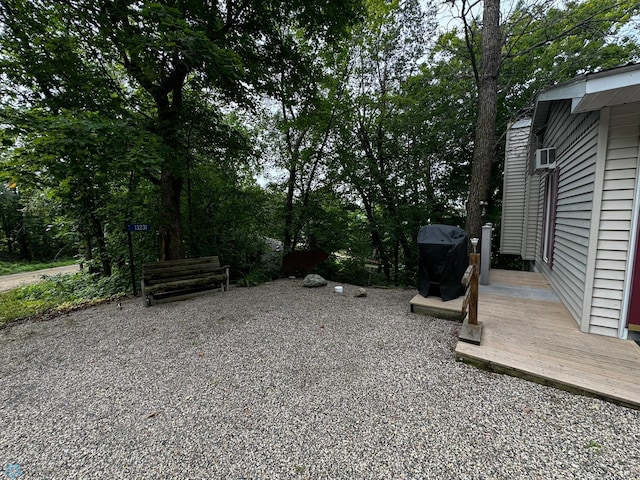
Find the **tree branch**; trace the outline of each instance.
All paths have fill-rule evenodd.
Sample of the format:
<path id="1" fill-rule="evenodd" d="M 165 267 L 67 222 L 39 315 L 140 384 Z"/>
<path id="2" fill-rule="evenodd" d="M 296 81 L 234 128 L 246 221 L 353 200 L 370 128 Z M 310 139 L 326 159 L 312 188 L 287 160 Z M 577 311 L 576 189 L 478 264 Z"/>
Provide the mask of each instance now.
<path id="1" fill-rule="evenodd" d="M 553 35 L 547 36 L 539 42 L 523 50 L 519 51 L 514 54 L 509 53 L 502 58 L 513 58 L 524 55 L 559 39 L 570 35 L 574 32 L 580 30 L 585 29 L 590 23 L 594 21 L 598 22 L 597 17 L 615 9 L 622 5 L 618 2 L 610 4 L 588 16 L 584 20 L 577 24 L 575 24 Z M 514 51 L 517 41 L 513 43 L 514 47 L 510 49 L 510 52 Z M 524 37 L 524 33 L 518 36 L 518 40 Z M 548 31 L 547 28 L 541 27 L 541 30 Z M 532 33 L 531 31 L 525 32 L 528 36 Z M 534 22 L 531 20 L 530 24 Z"/>

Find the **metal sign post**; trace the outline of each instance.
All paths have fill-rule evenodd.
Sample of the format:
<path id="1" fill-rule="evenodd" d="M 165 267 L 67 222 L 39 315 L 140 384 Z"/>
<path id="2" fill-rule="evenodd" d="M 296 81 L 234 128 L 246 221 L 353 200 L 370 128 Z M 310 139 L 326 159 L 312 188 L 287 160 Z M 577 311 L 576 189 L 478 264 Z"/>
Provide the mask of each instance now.
<path id="1" fill-rule="evenodd" d="M 147 233 L 151 231 L 151 224 L 140 224 L 128 223 L 127 226 L 129 257 L 130 269 L 133 293 L 134 297 L 137 294 L 135 272 L 134 259 L 133 251 L 132 232 L 143 232 Z"/>

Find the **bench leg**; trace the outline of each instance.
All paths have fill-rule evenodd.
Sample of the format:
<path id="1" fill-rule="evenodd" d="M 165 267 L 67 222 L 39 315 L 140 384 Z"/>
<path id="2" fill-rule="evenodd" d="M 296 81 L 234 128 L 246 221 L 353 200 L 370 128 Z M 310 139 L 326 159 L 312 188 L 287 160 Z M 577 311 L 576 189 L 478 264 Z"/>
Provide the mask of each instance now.
<path id="1" fill-rule="evenodd" d="M 148 307 L 156 305 L 156 303 L 155 299 L 152 294 L 148 294 L 150 295 L 146 295 L 145 300 L 145 306 Z"/>

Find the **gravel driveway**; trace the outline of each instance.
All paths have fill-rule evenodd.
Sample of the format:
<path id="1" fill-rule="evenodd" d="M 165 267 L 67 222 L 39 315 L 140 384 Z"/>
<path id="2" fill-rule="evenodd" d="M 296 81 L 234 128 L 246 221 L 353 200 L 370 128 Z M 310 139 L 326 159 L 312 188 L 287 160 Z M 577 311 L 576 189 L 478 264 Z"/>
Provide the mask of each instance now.
<path id="1" fill-rule="evenodd" d="M 0 292 L 11 290 L 21 286 L 32 284 L 41 281 L 44 275 L 51 276 L 64 273 L 74 273 L 79 271 L 79 266 L 75 264 L 65 266 L 49 268 L 35 271 L 4 275 L 0 276 Z"/>
<path id="2" fill-rule="evenodd" d="M 316 479 L 640 479 L 640 412 L 506 376 L 485 372 L 454 360 L 457 324 L 409 313 L 409 301 L 415 291 L 371 289 L 367 298 L 353 298 L 354 287 L 347 285 L 343 296 L 333 293 L 333 286 L 305 290 L 298 281 L 283 280 L 248 289 L 236 288 L 226 292 L 145 309 L 140 298 L 78 311 L 47 322 L 18 324 L 0 331 L 0 475 L 25 479 L 249 479 L 307 478 Z"/>

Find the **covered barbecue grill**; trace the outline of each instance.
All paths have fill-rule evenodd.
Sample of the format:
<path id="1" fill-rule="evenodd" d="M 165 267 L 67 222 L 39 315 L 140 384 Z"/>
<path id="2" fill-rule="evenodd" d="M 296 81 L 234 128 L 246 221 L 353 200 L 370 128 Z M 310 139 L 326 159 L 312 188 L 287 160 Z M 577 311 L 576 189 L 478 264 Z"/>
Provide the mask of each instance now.
<path id="1" fill-rule="evenodd" d="M 464 294 L 464 289 L 460 283 L 468 265 L 468 243 L 466 231 L 455 226 L 439 225 L 429 225 L 421 228 L 417 238 L 419 253 L 418 292 L 424 297 L 433 296 L 440 296 L 443 301 L 452 300 Z"/>

